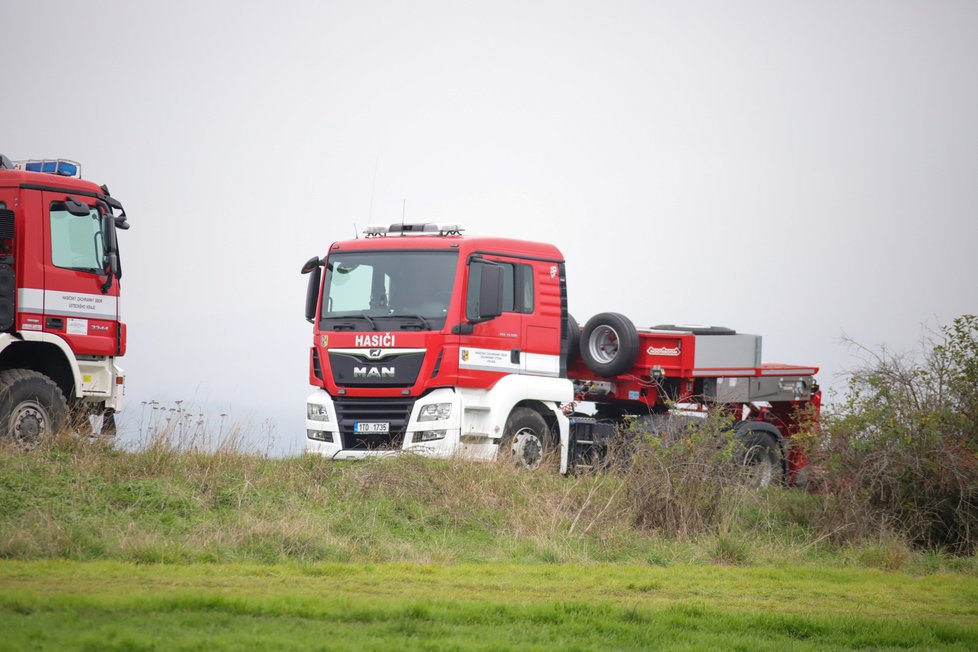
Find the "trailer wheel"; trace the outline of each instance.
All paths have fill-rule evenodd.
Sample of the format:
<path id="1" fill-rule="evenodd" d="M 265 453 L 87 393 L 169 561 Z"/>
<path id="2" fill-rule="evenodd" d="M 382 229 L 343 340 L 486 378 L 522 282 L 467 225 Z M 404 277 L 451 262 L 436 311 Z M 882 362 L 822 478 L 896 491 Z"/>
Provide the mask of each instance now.
<path id="1" fill-rule="evenodd" d="M 31 445 L 54 434 L 63 424 L 68 411 L 67 402 L 61 390 L 50 378 L 36 371 L 20 369 L 0 371 L 0 436 L 5 436 L 21 444 Z"/>
<path id="2" fill-rule="evenodd" d="M 551 452 L 552 439 L 549 428 L 541 415 L 530 408 L 518 407 L 512 411 L 507 421 L 501 450 L 515 466 L 529 470 L 534 470 L 540 467 Z"/>
<path id="3" fill-rule="evenodd" d="M 102 414 L 103 420 L 100 435 L 107 438 L 115 437 L 117 434 L 117 429 L 114 410 L 107 410 Z"/>
<path id="4" fill-rule="evenodd" d="M 609 312 L 596 315 L 589 320 L 584 328 L 580 346 L 581 354 L 588 368 L 597 375 L 604 377 L 613 377 L 626 372 L 633 366 L 639 351 L 639 337 L 633 322 L 623 315 Z"/>
<path id="5" fill-rule="evenodd" d="M 775 439 L 770 433 L 759 431 L 748 431 L 743 437 L 743 453 L 737 457 L 744 470 L 744 477 L 748 485 L 755 488 L 764 488 L 781 483 L 783 476 L 783 469 L 780 449 Z"/>
<path id="6" fill-rule="evenodd" d="M 568 369 L 573 365 L 580 353 L 580 344 L 581 334 L 579 325 L 572 315 L 568 315 L 568 331 L 566 343 L 565 360 L 565 368 Z"/>

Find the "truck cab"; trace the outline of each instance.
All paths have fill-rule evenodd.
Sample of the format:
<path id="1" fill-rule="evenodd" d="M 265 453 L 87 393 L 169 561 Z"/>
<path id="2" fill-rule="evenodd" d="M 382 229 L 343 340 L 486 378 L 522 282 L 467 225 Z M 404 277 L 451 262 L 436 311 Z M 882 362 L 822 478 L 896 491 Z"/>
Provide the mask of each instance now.
<path id="1" fill-rule="evenodd" d="M 31 443 L 58 430 L 70 415 L 97 417 L 89 422 L 97 434 L 114 434 L 114 413 L 122 409 L 124 374 L 115 361 L 125 353 L 126 330 L 119 313 L 122 267 L 117 232 L 130 226 L 120 203 L 102 186 L 81 178 L 80 165 L 62 158 L 14 162 L 0 156 L 0 435 Z"/>
<path id="2" fill-rule="evenodd" d="M 402 449 L 443 457 L 458 453 L 477 459 L 494 459 L 501 444 L 514 445 L 513 411 L 546 428 L 548 437 L 566 438 L 568 422 L 558 406 L 573 399 L 573 385 L 566 377 L 567 321 L 563 257 L 553 245 L 505 239 L 462 237 L 458 228 L 426 224 L 368 228 L 365 238 L 331 244 L 325 257 L 311 259 L 302 270 L 310 275 L 305 317 L 314 324 L 309 366 L 310 382 L 318 388 L 307 400 L 307 450 L 337 459 L 357 458 Z M 530 456 L 552 446 L 551 441 L 522 441 Z"/>

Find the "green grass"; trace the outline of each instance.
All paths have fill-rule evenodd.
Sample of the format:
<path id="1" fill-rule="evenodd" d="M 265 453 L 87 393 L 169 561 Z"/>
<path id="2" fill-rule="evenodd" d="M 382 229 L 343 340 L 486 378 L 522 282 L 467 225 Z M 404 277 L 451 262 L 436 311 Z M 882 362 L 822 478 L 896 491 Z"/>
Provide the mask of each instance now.
<path id="1" fill-rule="evenodd" d="M 978 558 L 915 550 L 889 532 L 862 539 L 836 537 L 831 504 L 824 497 L 793 490 L 737 491 L 723 496 L 717 519 L 683 534 L 642 526 L 639 511 L 649 498 L 636 492 L 656 478 L 626 473 L 567 478 L 549 472 L 527 473 L 503 465 L 404 457 L 355 463 L 335 463 L 311 456 L 279 460 L 227 451 L 209 454 L 182 451 L 162 443 L 129 453 L 68 439 L 28 452 L 0 445 L 0 650 L 303 649 L 745 649 L 978 649 Z M 685 527 L 680 510 L 702 497 L 677 493 L 671 519 Z"/>
<path id="2" fill-rule="evenodd" d="M 365 564 L 335 563 L 292 565 L 138 565 L 114 562 L 0 562 L 0 649 L 13 649 L 364 649 L 667 649 L 847 649 L 862 647 L 889 649 L 975 649 L 978 645 L 978 580 L 970 576 L 941 574 L 920 576 L 861 569 L 830 570 L 792 567 L 743 568 L 696 566 L 659 567 L 599 564 Z"/>
<path id="3" fill-rule="evenodd" d="M 501 465 L 406 457 L 357 463 L 337 463 L 313 457 L 275 459 L 239 454 L 197 454 L 159 446 L 132 453 L 64 441 L 29 453 L 0 445 L 0 559 L 114 560 L 141 563 L 195 563 L 383 562 L 450 563 L 515 561 L 525 563 L 596 563 L 772 565 L 780 563 L 869 567 L 924 573 L 947 570 L 978 575 L 978 558 L 916 551 L 887 535 L 856 542 L 835 539 L 818 518 L 826 512 L 823 498 L 796 490 L 737 493 L 721 523 L 688 536 L 638 526 L 635 492 L 621 475 L 567 478 L 549 472 L 525 473 Z"/>

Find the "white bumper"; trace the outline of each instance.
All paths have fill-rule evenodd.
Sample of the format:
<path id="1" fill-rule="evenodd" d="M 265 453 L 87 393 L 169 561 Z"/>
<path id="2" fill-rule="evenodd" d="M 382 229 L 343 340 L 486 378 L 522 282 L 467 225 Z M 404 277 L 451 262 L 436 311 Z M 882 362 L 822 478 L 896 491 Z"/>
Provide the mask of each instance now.
<path id="1" fill-rule="evenodd" d="M 331 396 L 323 390 L 317 390 L 307 397 L 307 404 L 321 406 L 326 420 L 309 418 L 308 408 L 306 423 L 306 452 L 319 454 L 337 460 L 396 455 L 404 451 L 440 458 L 448 458 L 460 450 L 461 417 L 462 411 L 460 396 L 452 389 L 444 388 L 435 390 L 416 401 L 413 406 L 400 450 L 381 450 L 343 449 L 336 409 Z M 419 414 L 424 405 L 451 404 L 451 411 L 446 419 L 420 421 Z M 494 450 L 484 452 L 494 455 Z"/>
<path id="2" fill-rule="evenodd" d="M 408 452 L 440 458 L 456 455 L 475 460 L 495 459 L 508 417 L 515 404 L 523 400 L 533 400 L 546 404 L 554 413 L 559 425 L 559 437 L 562 447 L 566 445 L 569 426 L 558 406 L 573 399 L 572 383 L 566 379 L 548 378 L 514 374 L 503 378 L 490 390 L 442 388 L 432 391 L 414 402 L 400 450 L 343 449 L 335 405 L 332 398 L 325 390 L 317 390 L 307 397 L 307 405 L 318 406 L 321 418 L 311 419 L 307 408 L 306 433 L 306 452 L 322 455 L 337 460 L 393 455 Z M 422 421 L 419 417 L 424 406 L 437 404 L 451 404 L 450 414 L 445 419 Z"/>

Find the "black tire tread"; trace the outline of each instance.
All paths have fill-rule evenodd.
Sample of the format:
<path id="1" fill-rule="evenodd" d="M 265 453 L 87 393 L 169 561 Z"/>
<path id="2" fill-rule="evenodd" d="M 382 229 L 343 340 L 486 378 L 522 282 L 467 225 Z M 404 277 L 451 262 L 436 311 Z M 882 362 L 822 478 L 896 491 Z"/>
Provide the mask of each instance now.
<path id="1" fill-rule="evenodd" d="M 10 394 L 16 387 L 17 383 L 40 383 L 44 390 L 36 390 L 37 394 L 50 392 L 51 399 L 57 404 L 52 405 L 52 426 L 55 430 L 63 424 L 68 412 L 67 401 L 60 387 L 46 375 L 30 369 L 7 369 L 0 372 L 0 437 L 7 437 L 7 421 L 14 406 L 10 402 Z"/>
<path id="2" fill-rule="evenodd" d="M 594 373 L 600 376 L 608 378 L 620 375 L 632 368 L 639 354 L 640 342 L 638 332 L 632 321 L 627 317 L 619 313 L 606 312 L 597 314 L 589 319 L 584 328 L 580 340 L 580 353 L 587 367 Z M 590 356 L 589 341 L 594 330 L 600 326 L 608 325 L 619 334 L 619 351 L 615 359 L 607 363 L 601 363 Z"/>
<path id="3" fill-rule="evenodd" d="M 516 432 L 527 425 L 537 426 L 539 428 L 540 440 L 543 446 L 543 458 L 545 463 L 551 453 L 554 445 L 553 436 L 545 419 L 539 412 L 531 408 L 522 406 L 514 408 L 507 419 L 501 444 L 500 449 L 508 452 L 513 438 Z M 529 424 L 524 422 L 534 422 Z"/>

